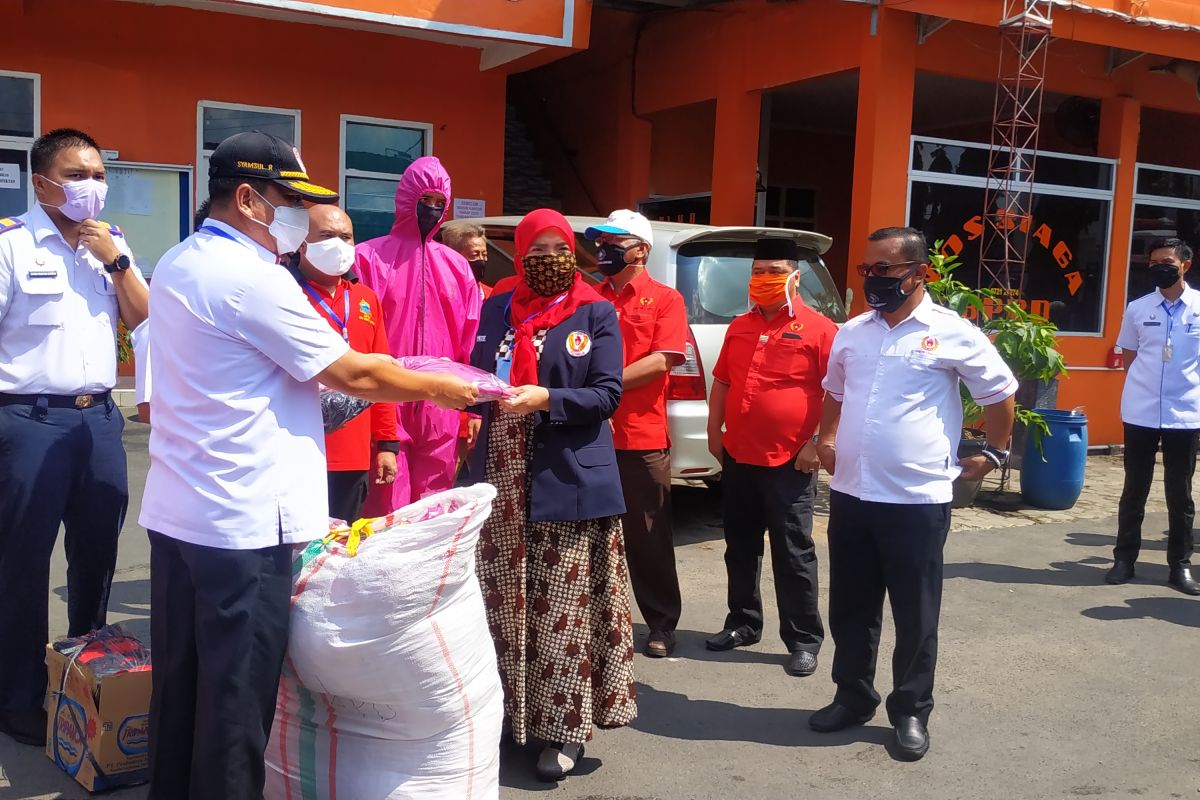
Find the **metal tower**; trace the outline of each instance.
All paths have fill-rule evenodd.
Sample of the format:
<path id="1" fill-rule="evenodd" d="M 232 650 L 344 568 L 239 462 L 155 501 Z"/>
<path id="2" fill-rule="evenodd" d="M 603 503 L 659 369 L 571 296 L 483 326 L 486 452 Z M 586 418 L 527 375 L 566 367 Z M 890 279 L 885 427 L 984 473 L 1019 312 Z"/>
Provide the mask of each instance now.
<path id="1" fill-rule="evenodd" d="M 1019 292 L 1023 287 L 1033 199 L 1032 188 L 1038 145 L 1046 59 L 1051 39 L 1053 0 L 1004 0 L 1003 16 L 1000 24 L 1001 44 L 983 219 L 979 286 Z"/>

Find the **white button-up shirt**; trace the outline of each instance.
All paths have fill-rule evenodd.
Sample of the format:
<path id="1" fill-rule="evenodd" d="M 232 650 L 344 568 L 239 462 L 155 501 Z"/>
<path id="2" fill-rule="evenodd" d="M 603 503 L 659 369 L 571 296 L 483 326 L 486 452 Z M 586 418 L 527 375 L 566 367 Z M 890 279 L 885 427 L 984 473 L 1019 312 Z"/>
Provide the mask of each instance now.
<path id="1" fill-rule="evenodd" d="M 0 223 L 0 393 L 73 395 L 100 393 L 114 388 L 117 378 L 116 334 L 119 315 L 115 285 L 101 263 L 83 246 L 71 248 L 39 203 L 12 223 Z M 123 254 L 133 257 L 121 232 L 112 228 L 114 243 Z M 136 265 L 129 270 L 143 281 Z"/>
<path id="2" fill-rule="evenodd" d="M 879 312 L 873 311 L 855 317 L 841 328 L 834 339 L 823 386 L 830 395 L 842 403 L 831 488 L 865 501 L 905 504 L 950 503 L 953 481 L 961 472 L 956 454 L 961 436 L 962 411 L 959 382 L 965 383 L 973 398 L 983 406 L 1000 402 L 1017 392 L 1017 381 L 987 337 L 974 325 L 926 297 L 908 318 L 891 328 Z"/>
<path id="3" fill-rule="evenodd" d="M 316 381 L 311 380 L 348 351 L 348 345 L 313 308 L 290 273 L 276 262 L 276 256 L 233 228 L 209 218 L 200 231 L 166 253 L 156 267 L 150 291 L 151 329 L 149 359 L 153 376 L 153 421 L 150 440 L 151 461 L 139 522 L 146 528 L 192 544 L 237 550 L 308 541 L 328 534 L 328 510 L 323 425 Z"/>
<path id="4" fill-rule="evenodd" d="M 1173 303 L 1169 303 L 1158 289 L 1128 304 L 1116 344 L 1124 350 L 1137 351 L 1137 357 L 1127 372 L 1121 402 L 1121 416 L 1124 423 L 1150 428 L 1183 429 L 1200 429 L 1200 292 L 1185 284 L 1184 293 Z M 1170 341 L 1169 361 L 1163 350 Z"/>
<path id="5" fill-rule="evenodd" d="M 130 332 L 135 368 L 135 404 L 148 403 L 150 399 L 151 385 L 149 362 L 149 319 L 146 319 Z"/>

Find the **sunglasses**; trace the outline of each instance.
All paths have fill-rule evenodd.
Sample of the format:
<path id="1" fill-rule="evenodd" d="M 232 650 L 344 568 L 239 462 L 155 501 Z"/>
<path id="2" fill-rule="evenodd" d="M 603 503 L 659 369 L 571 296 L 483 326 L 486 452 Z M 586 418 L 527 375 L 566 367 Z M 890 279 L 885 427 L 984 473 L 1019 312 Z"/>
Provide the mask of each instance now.
<path id="1" fill-rule="evenodd" d="M 891 271 L 896 268 L 903 267 L 910 267 L 904 277 L 914 272 L 916 267 L 924 263 L 920 261 L 904 261 L 906 262 L 887 263 L 889 262 L 863 263 L 857 265 L 856 270 L 861 277 L 866 277 L 870 276 L 879 277 L 896 277 L 890 275 Z"/>

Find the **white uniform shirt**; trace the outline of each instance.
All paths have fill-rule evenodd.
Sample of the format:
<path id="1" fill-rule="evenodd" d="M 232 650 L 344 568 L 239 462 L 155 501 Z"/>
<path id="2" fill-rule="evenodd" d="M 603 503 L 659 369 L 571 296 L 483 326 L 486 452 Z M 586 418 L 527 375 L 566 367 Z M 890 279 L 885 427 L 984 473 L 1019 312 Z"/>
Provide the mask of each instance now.
<path id="1" fill-rule="evenodd" d="M 150 293 L 152 325 L 149 356 L 154 380 L 149 472 L 139 521 L 145 528 L 194 544 L 237 550 L 308 541 L 328 534 L 328 510 L 323 425 L 315 376 L 347 352 L 349 346 L 313 308 L 290 273 L 276 262 L 276 256 L 234 229 L 209 218 L 200 231 L 166 253 L 156 267 Z"/>
<path id="2" fill-rule="evenodd" d="M 891 329 L 880 313 L 873 311 L 855 317 L 841 328 L 834 339 L 823 387 L 843 405 L 836 440 L 836 465 L 830 488 L 865 501 L 905 504 L 941 504 L 952 500 L 952 482 L 961 472 L 956 454 L 961 436 L 962 414 L 959 381 L 964 382 L 974 399 L 983 406 L 997 403 L 1016 393 L 1018 383 L 987 337 L 974 325 L 925 296 L 912 315 Z"/>
<path id="3" fill-rule="evenodd" d="M 149 359 L 149 319 L 146 319 L 133 330 L 130 334 L 134 358 L 135 372 L 135 404 L 149 403 L 150 399 L 151 385 Z"/>
<path id="4" fill-rule="evenodd" d="M 1121 402 L 1121 416 L 1124 423 L 1150 428 L 1183 429 L 1200 429 L 1200 292 L 1186 285 L 1184 291 L 1174 304 L 1168 303 L 1158 289 L 1133 301 L 1127 307 L 1117 341 L 1119 348 L 1137 351 L 1137 357 L 1127 372 Z M 1171 344 L 1170 360 L 1164 360 L 1164 348 L 1169 340 Z"/>
<path id="5" fill-rule="evenodd" d="M 99 393 L 113 389 L 117 379 L 116 331 L 119 318 L 116 289 L 103 264 L 81 245 L 72 250 L 39 203 L 24 215 L 13 219 L 18 225 L 0 223 L 0 393 L 70 395 Z M 120 230 L 112 228 L 113 239 L 119 251 L 133 258 Z M 136 265 L 129 269 L 139 280 L 143 280 Z"/>

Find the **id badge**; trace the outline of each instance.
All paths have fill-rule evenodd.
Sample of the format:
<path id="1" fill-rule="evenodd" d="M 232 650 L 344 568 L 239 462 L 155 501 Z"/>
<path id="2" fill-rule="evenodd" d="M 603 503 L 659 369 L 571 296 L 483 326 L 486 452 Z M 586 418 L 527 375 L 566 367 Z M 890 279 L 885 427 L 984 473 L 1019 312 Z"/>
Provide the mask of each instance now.
<path id="1" fill-rule="evenodd" d="M 502 358 L 497 360 L 495 374 L 498 378 L 506 383 L 510 383 L 510 377 L 512 361 L 511 358 Z"/>
<path id="2" fill-rule="evenodd" d="M 1164 362 L 1168 362 L 1172 360 L 1173 352 L 1172 344 L 1169 341 L 1163 345 L 1162 352 L 1162 359 Z"/>

